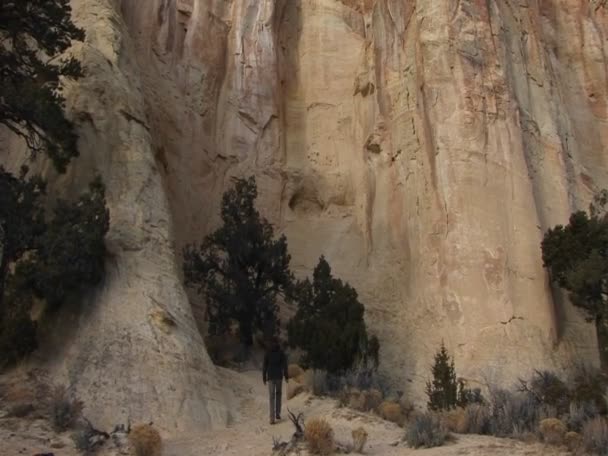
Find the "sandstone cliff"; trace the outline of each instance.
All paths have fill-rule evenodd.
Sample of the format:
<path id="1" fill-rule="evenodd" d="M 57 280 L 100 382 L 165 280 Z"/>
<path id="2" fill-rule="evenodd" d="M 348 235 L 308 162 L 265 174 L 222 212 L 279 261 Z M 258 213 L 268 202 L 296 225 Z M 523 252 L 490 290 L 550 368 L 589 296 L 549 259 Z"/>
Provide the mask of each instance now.
<path id="1" fill-rule="evenodd" d="M 84 368 L 84 375 L 72 377 L 79 388 L 118 408 L 134 398 L 138 415 L 161 413 L 165 427 L 220 423 L 226 419 L 220 392 L 180 282 L 175 254 L 184 243 L 199 239 L 217 224 L 219 198 L 234 176 L 257 175 L 262 211 L 288 238 L 296 272 L 306 275 L 321 254 L 326 254 L 337 274 L 356 285 L 367 308 L 368 321 L 382 342 L 382 364 L 398 388 L 416 394 L 426 378 L 433 351 L 444 338 L 463 377 L 507 383 L 533 368 L 563 368 L 580 359 L 597 364 L 596 342 L 592 326 L 549 283 L 542 265 L 539 243 L 546 228 L 566 220 L 569 212 L 586 207 L 594 191 L 607 186 L 608 8 L 602 1 L 562 0 L 73 0 L 76 18 L 87 30 L 87 44 L 78 48 L 89 74 L 80 84 L 68 87 L 69 107 L 81 128 L 84 168 L 102 170 L 111 190 L 113 269 L 104 289 L 96 296 L 93 315 L 81 318 L 77 342 L 105 332 L 105 347 L 92 340 L 74 343 L 65 358 L 68 373 Z M 178 323 L 163 330 L 165 313 Z M 195 299 L 194 317 L 201 309 Z"/>

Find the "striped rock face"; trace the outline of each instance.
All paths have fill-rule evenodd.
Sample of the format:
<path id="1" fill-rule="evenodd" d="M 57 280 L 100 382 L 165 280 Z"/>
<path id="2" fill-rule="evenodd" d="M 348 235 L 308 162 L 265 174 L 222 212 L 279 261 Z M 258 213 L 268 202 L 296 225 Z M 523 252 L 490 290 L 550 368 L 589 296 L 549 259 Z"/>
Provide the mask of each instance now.
<path id="1" fill-rule="evenodd" d="M 219 222 L 219 200 L 234 176 L 257 176 L 260 210 L 288 239 L 294 271 L 306 276 L 324 253 L 337 275 L 355 285 L 366 308 L 366 320 L 381 340 L 381 368 L 396 388 L 419 398 L 435 351 L 442 339 L 454 357 L 460 377 L 506 386 L 536 368 L 565 369 L 576 360 L 598 363 L 595 331 L 557 289 L 552 289 L 542 265 L 540 242 L 547 228 L 566 221 L 572 210 L 585 209 L 595 191 L 608 186 L 608 5 L 599 0 L 73 0 L 75 18 L 87 31 L 87 42 L 75 49 L 87 68 L 87 78 L 67 87 L 68 105 L 81 130 L 83 155 L 71 178 L 58 181 L 58 186 L 76 185 L 80 176 L 99 169 L 109 183 L 112 226 L 109 241 L 117 263 L 97 301 L 93 317 L 84 319 L 75 341 L 98 335 L 108 341 L 109 373 L 124 369 L 116 381 L 126 393 L 112 397 L 109 385 L 91 380 L 101 366 L 86 367 L 89 376 L 76 381 L 83 389 L 118 405 L 135 388 L 158 389 L 158 405 L 141 404 L 140 415 L 162 408 L 166 428 L 221 424 L 225 421 L 225 402 L 197 330 L 204 306 L 193 296 L 190 305 L 180 283 L 175 251 L 211 231 Z M 66 372 L 84 364 L 83 347 L 74 342 L 61 359 Z M 169 312 L 178 323 L 162 332 L 154 312 Z M 146 341 L 120 344 L 121 336 L 135 332 Z M 123 351 L 129 363 L 123 366 L 111 355 Z M 104 359 L 99 347 L 93 347 L 95 359 Z M 185 410 L 171 404 L 182 398 Z"/>

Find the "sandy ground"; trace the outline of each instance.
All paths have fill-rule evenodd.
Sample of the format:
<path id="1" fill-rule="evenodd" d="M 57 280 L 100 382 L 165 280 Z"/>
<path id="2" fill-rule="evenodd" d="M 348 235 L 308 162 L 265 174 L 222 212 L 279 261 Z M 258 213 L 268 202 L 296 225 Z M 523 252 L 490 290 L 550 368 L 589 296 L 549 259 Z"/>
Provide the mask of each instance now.
<path id="1" fill-rule="evenodd" d="M 303 412 L 306 419 L 319 416 L 324 417 L 332 425 L 337 443 L 348 444 L 351 440 L 351 431 L 362 425 L 367 431 L 369 436 L 365 454 L 372 455 L 401 456 L 414 455 L 427 456 L 460 455 L 483 456 L 487 455 L 522 456 L 553 455 L 568 455 L 568 452 L 539 444 L 526 444 L 515 440 L 469 435 L 458 435 L 446 446 L 431 449 L 415 450 L 409 448 L 402 440 L 404 430 L 373 415 L 360 413 L 346 408 L 339 408 L 334 400 L 311 397 L 307 394 L 300 395 L 285 403 L 283 407 L 283 419 L 280 423 L 270 426 L 268 418 L 267 389 L 261 382 L 260 371 L 252 371 L 239 374 L 223 369 L 225 384 L 233 385 L 233 395 L 235 402 L 235 414 L 233 423 L 226 429 L 202 433 L 198 436 L 170 440 L 166 442 L 165 456 L 233 455 L 246 456 L 268 456 L 272 454 L 273 437 L 285 441 L 289 440 L 295 429 L 287 417 L 286 408 L 297 414 Z"/>
<path id="2" fill-rule="evenodd" d="M 448 445 L 438 448 L 419 450 L 410 449 L 402 439 L 405 430 L 374 415 L 356 412 L 346 408 L 339 408 L 334 400 L 312 397 L 305 393 L 283 403 L 283 421 L 271 426 L 268 421 L 267 388 L 262 384 L 259 370 L 240 373 L 228 370 L 221 370 L 223 383 L 230 386 L 230 396 L 233 402 L 234 417 L 228 428 L 203 432 L 198 435 L 182 436 L 165 440 L 163 455 L 168 456 L 237 456 L 271 456 L 273 439 L 288 441 L 295 429 L 287 417 L 286 408 L 296 413 L 303 413 L 306 419 L 321 416 L 328 420 L 334 430 L 337 442 L 347 445 L 351 440 L 351 431 L 361 425 L 366 429 L 369 436 L 365 454 L 372 455 L 401 456 L 414 455 L 426 456 L 459 455 L 483 456 L 487 455 L 514 456 L 566 455 L 566 451 L 538 444 L 526 444 L 515 440 L 469 435 L 456 435 Z M 0 456 L 35 455 L 39 453 L 52 453 L 56 456 L 75 456 L 79 454 L 68 433 L 56 435 L 46 420 L 33 414 L 28 418 L 9 418 L 5 416 L 7 403 L 0 404 Z M 99 456 L 114 456 L 128 453 L 125 447 L 121 451 L 114 448 L 98 452 Z"/>

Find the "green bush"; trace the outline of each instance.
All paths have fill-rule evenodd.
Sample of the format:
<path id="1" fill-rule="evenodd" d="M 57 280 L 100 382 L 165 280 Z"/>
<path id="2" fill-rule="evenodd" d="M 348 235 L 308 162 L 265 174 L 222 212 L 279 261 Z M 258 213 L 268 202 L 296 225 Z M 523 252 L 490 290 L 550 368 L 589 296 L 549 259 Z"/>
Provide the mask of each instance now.
<path id="1" fill-rule="evenodd" d="M 570 391 L 564 382 L 554 373 L 547 371 L 535 371 L 528 387 L 526 382 L 521 382 L 522 389 L 530 393 L 539 403 L 556 408 L 558 414 L 563 414 L 568 411 L 570 400 Z"/>
<path id="2" fill-rule="evenodd" d="M 604 414 L 608 413 L 608 405 L 606 402 L 605 396 L 608 386 L 608 379 L 605 374 L 598 370 L 584 366 L 579 366 L 574 376 L 571 396 L 574 402 L 581 403 L 592 403 L 596 406 L 598 413 Z"/>
<path id="3" fill-rule="evenodd" d="M 413 420 L 409 423 L 406 433 L 406 439 L 410 447 L 417 448 L 423 447 L 430 448 L 440 446 L 444 444 L 448 437 L 449 433 L 442 423 L 438 416 L 432 413 L 427 413 L 416 415 Z"/>
<path id="4" fill-rule="evenodd" d="M 297 305 L 297 312 L 288 324 L 289 346 L 300 348 L 306 353 L 301 361 L 302 365 L 310 368 L 325 370 L 330 374 L 342 374 L 359 362 L 364 364 L 369 360 L 377 366 L 379 343 L 376 337 L 368 337 L 364 316 L 364 306 L 359 301 L 357 291 L 347 283 L 333 277 L 330 266 L 323 256 L 314 270 L 312 283 L 309 279 L 298 282 L 292 292 L 292 297 Z"/>
<path id="5" fill-rule="evenodd" d="M 16 316 L 7 316 L 0 323 L 0 368 L 13 365 L 26 356 L 38 348 L 37 335 L 37 324 L 26 314 L 20 314 Z"/>

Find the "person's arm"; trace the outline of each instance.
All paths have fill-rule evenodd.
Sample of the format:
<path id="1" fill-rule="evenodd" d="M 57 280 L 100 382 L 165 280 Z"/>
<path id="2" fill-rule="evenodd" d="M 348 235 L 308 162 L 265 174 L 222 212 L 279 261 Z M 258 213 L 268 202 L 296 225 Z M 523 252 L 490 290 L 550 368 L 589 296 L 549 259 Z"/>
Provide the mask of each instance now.
<path id="1" fill-rule="evenodd" d="M 266 384 L 267 380 L 268 362 L 268 354 L 267 352 L 264 356 L 263 369 L 263 383 Z"/>

